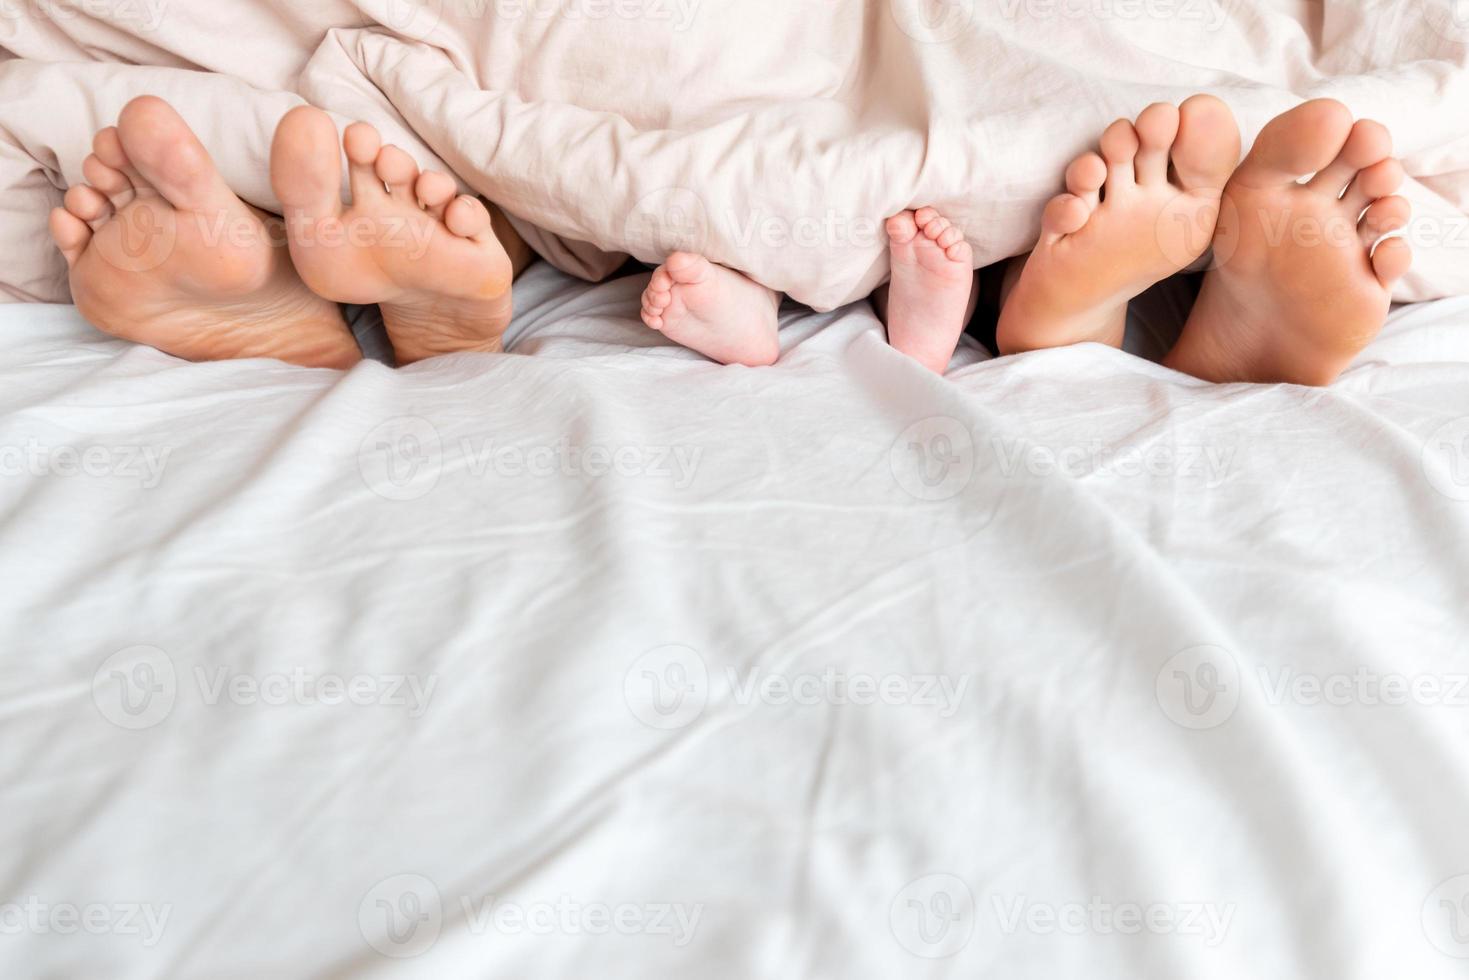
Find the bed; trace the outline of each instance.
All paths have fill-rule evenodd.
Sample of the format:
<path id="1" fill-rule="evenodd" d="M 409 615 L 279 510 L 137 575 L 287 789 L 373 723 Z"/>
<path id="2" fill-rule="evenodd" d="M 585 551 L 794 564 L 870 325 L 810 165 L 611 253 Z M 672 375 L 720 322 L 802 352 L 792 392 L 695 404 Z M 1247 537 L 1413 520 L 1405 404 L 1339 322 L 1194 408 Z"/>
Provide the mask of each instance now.
<path id="1" fill-rule="evenodd" d="M 9 628 L 0 678 L 0 974 L 9 977 L 451 976 L 1444 978 L 1469 976 L 1469 606 L 1469 299 L 1406 306 L 1334 387 L 1208 386 L 1119 351 L 1090 345 L 999 360 L 967 345 L 947 379 L 930 376 L 889 349 L 868 305 L 783 312 L 784 361 L 770 370 L 723 369 L 665 344 L 635 321 L 640 275 L 591 286 L 540 264 L 524 277 L 508 356 L 454 356 L 396 372 L 371 361 L 346 374 L 257 362 L 195 365 L 97 335 L 66 305 L 0 306 L 0 605 Z"/>

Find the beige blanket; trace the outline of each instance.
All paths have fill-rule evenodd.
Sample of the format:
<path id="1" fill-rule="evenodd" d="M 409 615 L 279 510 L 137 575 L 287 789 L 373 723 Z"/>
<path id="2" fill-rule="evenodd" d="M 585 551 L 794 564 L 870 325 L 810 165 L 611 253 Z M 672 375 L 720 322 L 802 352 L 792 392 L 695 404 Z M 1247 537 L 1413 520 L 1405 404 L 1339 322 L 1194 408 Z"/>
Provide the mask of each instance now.
<path id="1" fill-rule="evenodd" d="M 1332 96 L 1391 126 L 1409 173 L 1419 262 L 1397 298 L 1419 300 L 1469 292 L 1469 4 L 1461 0 L 299 0 L 0 0 L 0 245 L 5 256 L 0 288 L 12 301 L 66 301 L 65 269 L 45 240 L 45 215 L 79 173 L 92 136 L 133 95 L 166 96 L 196 126 L 237 192 L 259 207 L 274 207 L 264 167 L 273 125 L 289 107 L 306 99 L 346 119 L 368 118 L 429 165 L 443 165 L 512 214 L 539 250 L 567 272 L 595 278 L 617 267 L 627 254 L 653 262 L 675 248 L 695 248 L 823 310 L 862 297 L 887 275 L 881 218 L 905 207 L 932 203 L 957 220 L 985 264 L 1026 250 L 1068 158 L 1091 145 L 1107 122 L 1155 102 L 1210 91 L 1234 105 L 1249 140 L 1272 115 L 1307 97 Z"/>

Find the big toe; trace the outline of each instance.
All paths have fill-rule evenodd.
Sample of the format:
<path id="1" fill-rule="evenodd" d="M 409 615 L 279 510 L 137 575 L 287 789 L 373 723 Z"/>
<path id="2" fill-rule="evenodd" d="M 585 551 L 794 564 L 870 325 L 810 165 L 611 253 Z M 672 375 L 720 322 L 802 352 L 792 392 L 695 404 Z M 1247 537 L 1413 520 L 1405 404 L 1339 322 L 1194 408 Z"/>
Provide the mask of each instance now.
<path id="1" fill-rule="evenodd" d="M 697 284 L 706 277 L 710 269 L 710 262 L 704 257 L 693 253 L 675 252 L 665 262 L 664 267 L 674 282 L 681 284 Z"/>
<path id="2" fill-rule="evenodd" d="M 1260 133 L 1249 155 L 1236 174 L 1236 179 L 1248 186 L 1265 187 L 1295 183 L 1299 178 L 1320 172 L 1335 160 L 1343 148 L 1353 127 L 1353 118 L 1349 109 L 1341 103 L 1331 99 L 1318 99 L 1303 104 L 1275 118 Z"/>
<path id="3" fill-rule="evenodd" d="M 885 225 L 885 229 L 891 244 L 896 245 L 903 245 L 912 242 L 919 230 L 914 211 L 904 211 L 888 219 Z"/>
<path id="4" fill-rule="evenodd" d="M 1184 190 L 1221 190 L 1240 163 L 1241 137 L 1237 122 L 1229 106 L 1220 99 L 1207 95 L 1197 95 L 1188 99 L 1180 106 L 1177 134 L 1170 155 L 1174 170 Z"/>
<path id="5" fill-rule="evenodd" d="M 215 207 L 227 207 L 236 200 L 201 142 L 180 115 L 167 103 L 157 97 L 145 96 L 134 100 L 122 109 L 117 129 L 119 139 L 129 161 L 170 204 L 182 210 L 201 211 Z"/>
<path id="6" fill-rule="evenodd" d="M 342 152 L 336 126 L 325 112 L 310 106 L 300 106 L 286 115 L 277 128 L 271 151 L 271 181 L 276 194 L 288 212 L 287 217 L 303 214 L 315 219 L 338 216 L 341 212 Z"/>

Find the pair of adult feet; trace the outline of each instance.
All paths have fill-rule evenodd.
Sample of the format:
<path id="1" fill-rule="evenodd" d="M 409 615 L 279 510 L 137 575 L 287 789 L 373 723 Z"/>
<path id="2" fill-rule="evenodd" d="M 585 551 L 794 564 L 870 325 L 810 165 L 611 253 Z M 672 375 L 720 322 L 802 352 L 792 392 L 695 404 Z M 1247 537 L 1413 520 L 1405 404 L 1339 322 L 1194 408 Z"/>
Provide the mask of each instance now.
<path id="1" fill-rule="evenodd" d="M 493 232 L 491 215 L 477 198 L 458 195 L 456 182 L 444 173 L 422 173 L 409 155 L 395 147 L 384 147 L 376 130 L 358 122 L 340 138 L 331 117 L 309 106 L 294 110 L 280 123 L 272 149 L 271 180 L 284 209 L 284 220 L 249 206 L 229 189 L 202 144 L 173 108 L 158 98 L 143 97 L 126 105 L 117 124 L 98 133 L 83 169 L 86 183 L 73 186 L 51 218 L 51 231 L 69 266 L 73 297 L 82 315 L 104 332 L 195 361 L 263 357 L 319 368 L 349 368 L 362 357 L 338 304 L 379 304 L 400 363 L 411 363 L 454 351 L 498 351 L 511 314 L 512 262 Z M 345 146 L 353 203 L 342 205 L 341 155 Z"/>
<path id="2" fill-rule="evenodd" d="M 1088 342 L 1122 345 L 1128 303 L 1155 284 L 1196 264 L 1212 247 L 1215 258 L 1181 338 L 1164 363 L 1178 370 L 1211 381 L 1330 383 L 1378 332 L 1388 312 L 1393 285 L 1408 271 L 1413 254 L 1403 239 L 1383 237 L 1407 226 L 1411 206 L 1394 194 L 1404 179 L 1387 131 L 1374 121 L 1355 121 L 1346 106 L 1331 100 L 1313 100 L 1283 114 L 1265 128 L 1241 165 L 1239 129 L 1228 107 L 1210 96 L 1196 96 L 1178 107 L 1159 103 L 1106 129 L 1097 152 L 1081 156 L 1066 170 L 1067 191 L 1046 206 L 1040 243 L 1006 276 L 998 338 L 1002 354 Z M 936 372 L 945 370 L 972 309 L 972 252 L 957 229 L 930 207 L 889 219 L 892 277 L 886 317 L 892 344 Z M 775 292 L 697 255 L 678 253 L 655 273 L 644 299 L 643 319 L 651 327 L 720 361 L 764 365 L 778 356 Z"/>

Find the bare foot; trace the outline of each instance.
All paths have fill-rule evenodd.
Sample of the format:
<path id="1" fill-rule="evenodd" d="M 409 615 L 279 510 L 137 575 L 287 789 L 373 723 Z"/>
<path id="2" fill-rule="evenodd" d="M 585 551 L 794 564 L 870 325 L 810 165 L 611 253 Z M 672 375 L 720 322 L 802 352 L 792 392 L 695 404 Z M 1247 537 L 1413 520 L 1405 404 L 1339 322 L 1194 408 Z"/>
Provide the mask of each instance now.
<path id="1" fill-rule="evenodd" d="M 642 318 L 645 324 L 673 340 L 720 363 L 764 367 L 775 363 L 781 355 L 778 334 L 779 294 L 734 271 L 690 253 L 675 252 L 654 273 L 643 298 Z"/>
<path id="2" fill-rule="evenodd" d="M 1218 217 L 1222 190 L 1239 159 L 1240 133 L 1228 106 L 1208 95 L 1188 99 L 1180 108 L 1167 104 L 1150 105 L 1134 123 L 1119 119 L 1101 137 L 1102 156 L 1090 152 L 1074 161 L 1065 175 L 1068 192 L 1052 200 L 1044 211 L 1042 236 L 1002 309 L 998 332 L 1000 351 L 1006 354 L 1086 342 L 1122 345 L 1128 302 L 1158 282 L 1187 268 L 1209 250 Z"/>
<path id="3" fill-rule="evenodd" d="M 1392 286 L 1407 272 L 1413 258 L 1410 246 L 1400 238 L 1378 241 L 1407 224 L 1412 210 L 1406 199 L 1390 196 L 1403 181 L 1403 168 L 1392 156 L 1391 136 L 1379 123 L 1353 120 L 1347 107 L 1332 100 L 1315 100 L 1291 110 L 1268 124 L 1225 190 L 1226 208 L 1218 232 L 1220 255 L 1229 257 L 1209 273 L 1181 339 L 1164 364 L 1209 381 L 1285 382 L 1312 385 L 1328 385 L 1379 332 L 1389 310 Z M 1314 174 L 1307 185 L 1298 180 Z"/>
<path id="4" fill-rule="evenodd" d="M 314 295 L 294 272 L 278 222 L 242 202 L 224 183 L 207 152 L 181 117 L 165 101 L 145 96 L 126 105 L 117 126 L 100 131 L 83 169 L 88 183 L 72 187 L 51 218 L 51 233 L 69 265 L 72 295 L 81 314 L 106 333 L 195 361 L 272 357 L 308 367 L 349 368 L 360 360 L 360 352 L 336 304 Z"/>
<path id="5" fill-rule="evenodd" d="M 457 195 L 454 179 L 442 173 L 420 173 L 416 163 L 400 148 L 383 146 L 375 128 L 360 122 L 348 128 L 341 143 L 333 120 L 319 109 L 299 106 L 284 118 L 275 135 L 271 164 L 272 183 L 283 204 L 291 253 L 302 278 L 319 294 L 339 302 L 380 306 L 400 364 L 409 364 L 440 355 L 469 351 L 498 352 L 512 313 L 510 258 L 494 235 L 490 213 L 478 198 Z M 346 146 L 353 203 L 345 208 L 341 200 L 341 147 Z"/>
<path id="6" fill-rule="evenodd" d="M 972 249 L 961 231 L 931 207 L 905 212 L 888 219 L 886 227 L 890 242 L 892 273 L 886 313 L 889 340 L 895 349 L 910 356 L 935 373 L 942 374 L 946 372 L 971 313 L 970 304 L 976 284 Z"/>

